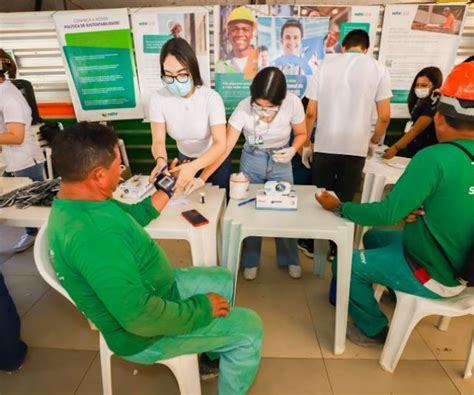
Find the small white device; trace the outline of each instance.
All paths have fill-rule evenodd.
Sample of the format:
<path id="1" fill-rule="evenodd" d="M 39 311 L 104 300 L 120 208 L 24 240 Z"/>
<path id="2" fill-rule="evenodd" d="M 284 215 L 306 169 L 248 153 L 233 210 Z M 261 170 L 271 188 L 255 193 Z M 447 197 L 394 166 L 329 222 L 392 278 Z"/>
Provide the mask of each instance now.
<path id="1" fill-rule="evenodd" d="M 297 210 L 297 196 L 295 192 L 291 190 L 291 184 L 287 182 L 269 181 L 265 183 L 264 188 L 257 191 L 256 200 L 256 209 L 281 210 Z"/>
<path id="2" fill-rule="evenodd" d="M 117 190 L 122 198 L 140 199 L 146 196 L 155 188 L 153 184 L 149 183 L 148 176 L 136 175 L 129 179 L 118 186 Z"/>

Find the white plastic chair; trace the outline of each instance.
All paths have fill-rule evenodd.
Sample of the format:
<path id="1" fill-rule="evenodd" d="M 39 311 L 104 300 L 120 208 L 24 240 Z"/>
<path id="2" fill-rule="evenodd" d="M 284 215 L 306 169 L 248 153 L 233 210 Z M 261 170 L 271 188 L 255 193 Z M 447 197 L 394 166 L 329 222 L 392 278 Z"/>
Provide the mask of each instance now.
<path id="1" fill-rule="evenodd" d="M 186 395 L 201 395 L 201 390 L 198 363 L 197 354 L 188 354 L 165 360 L 156 361 L 155 363 L 165 365 L 172 371 L 176 378 L 181 394 Z M 40 230 L 36 238 L 34 249 L 34 258 L 37 269 L 44 280 L 53 288 L 72 303 L 75 306 L 74 302 L 60 283 L 50 261 L 49 246 L 47 235 L 47 225 L 44 225 Z M 100 354 L 102 375 L 103 391 L 103 395 L 112 395 L 112 382 L 111 359 L 113 353 L 108 347 L 101 333 L 100 336 Z"/>
<path id="2" fill-rule="evenodd" d="M 441 327 L 447 317 L 454 317 L 468 315 L 474 315 L 474 289 L 468 288 L 460 294 L 454 297 L 435 300 L 420 297 L 398 291 L 395 291 L 397 298 L 397 302 L 394 314 L 386 341 L 379 361 L 382 368 L 392 374 L 396 368 L 402 353 L 410 336 L 412 331 L 420 320 L 425 317 L 431 315 L 439 315 L 443 316 L 440 322 Z M 474 334 L 471 340 L 470 349 L 465 367 L 464 379 L 472 376 L 472 367 L 474 360 Z"/>

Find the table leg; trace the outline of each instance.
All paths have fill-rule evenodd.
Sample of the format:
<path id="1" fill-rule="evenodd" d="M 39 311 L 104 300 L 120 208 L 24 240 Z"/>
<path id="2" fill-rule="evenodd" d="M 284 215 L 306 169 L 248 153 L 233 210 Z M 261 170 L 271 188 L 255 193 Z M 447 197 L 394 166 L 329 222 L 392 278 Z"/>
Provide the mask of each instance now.
<path id="1" fill-rule="evenodd" d="M 314 242 L 313 272 L 315 275 L 319 275 L 320 279 L 324 277 L 325 269 L 327 261 L 326 250 L 327 252 L 327 240 L 319 239 L 315 239 Z"/>
<path id="2" fill-rule="evenodd" d="M 228 218 L 223 218 L 222 221 L 221 225 L 222 233 L 222 238 L 221 259 L 221 264 L 223 267 L 227 267 L 228 251 L 229 247 L 230 233 L 231 228 L 232 220 Z"/>
<path id="3" fill-rule="evenodd" d="M 370 197 L 372 193 L 373 184 L 374 184 L 375 175 L 372 173 L 366 173 L 364 176 L 364 180 L 362 192 L 361 203 L 365 203 L 369 202 Z M 355 231 L 354 244 L 356 248 L 363 248 L 362 244 L 363 226 L 356 225 Z"/>
<path id="4" fill-rule="evenodd" d="M 240 252 L 242 242 L 241 235 L 241 223 L 232 222 L 230 226 L 229 241 L 228 252 L 226 266 L 229 271 L 233 274 L 234 278 L 234 288 L 232 305 L 236 304 L 235 303 L 236 291 L 238 275 Z"/>
<path id="5" fill-rule="evenodd" d="M 352 259 L 353 241 L 353 226 L 349 226 L 345 227 L 341 227 L 336 240 L 334 240 L 337 245 L 337 283 L 335 333 L 334 354 L 337 355 L 341 354 L 345 351 L 345 347 L 347 324 L 349 299 L 350 283 Z"/>
<path id="6" fill-rule="evenodd" d="M 204 250 L 202 232 L 199 230 L 192 228 L 189 233 L 189 238 L 188 240 L 190 244 L 191 250 L 192 260 L 193 266 L 207 266 L 206 261 Z"/>

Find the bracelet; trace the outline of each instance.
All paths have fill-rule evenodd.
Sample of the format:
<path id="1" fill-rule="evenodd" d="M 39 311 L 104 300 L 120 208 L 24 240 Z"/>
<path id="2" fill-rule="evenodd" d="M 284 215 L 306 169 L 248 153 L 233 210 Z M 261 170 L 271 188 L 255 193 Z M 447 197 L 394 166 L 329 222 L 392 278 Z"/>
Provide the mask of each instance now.
<path id="1" fill-rule="evenodd" d="M 162 156 L 158 156 L 155 158 L 154 159 L 157 163 L 158 159 L 163 159 L 166 163 L 167 161 L 168 160 L 164 157 Z"/>

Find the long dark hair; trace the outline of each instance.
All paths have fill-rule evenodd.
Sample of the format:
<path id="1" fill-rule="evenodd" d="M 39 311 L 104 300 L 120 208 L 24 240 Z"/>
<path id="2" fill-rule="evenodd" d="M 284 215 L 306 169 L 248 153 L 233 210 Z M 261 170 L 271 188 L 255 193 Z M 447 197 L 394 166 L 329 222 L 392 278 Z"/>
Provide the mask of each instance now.
<path id="1" fill-rule="evenodd" d="M 410 114 L 419 100 L 415 93 L 416 82 L 419 77 L 424 77 L 428 78 L 433 85 L 433 90 L 440 88 L 442 84 L 443 78 L 442 73 L 440 69 L 436 67 L 426 67 L 419 71 L 415 77 L 409 92 L 408 99 L 408 106 Z M 430 100 L 430 96 L 420 100 L 419 106 L 422 106 L 426 101 Z"/>
<path id="2" fill-rule="evenodd" d="M 161 74 L 164 75 L 164 61 L 168 55 L 173 55 L 182 65 L 188 69 L 190 73 L 195 86 L 202 86 L 203 84 L 197 59 L 194 51 L 187 41 L 181 38 L 172 38 L 163 45 L 160 55 L 160 62 Z"/>
<path id="3" fill-rule="evenodd" d="M 251 97 L 251 102 L 253 103 L 258 99 L 262 99 L 267 100 L 274 105 L 281 105 L 286 96 L 287 90 L 287 86 L 285 77 L 281 70 L 275 67 L 265 67 L 257 73 L 252 82 L 250 87 Z"/>

